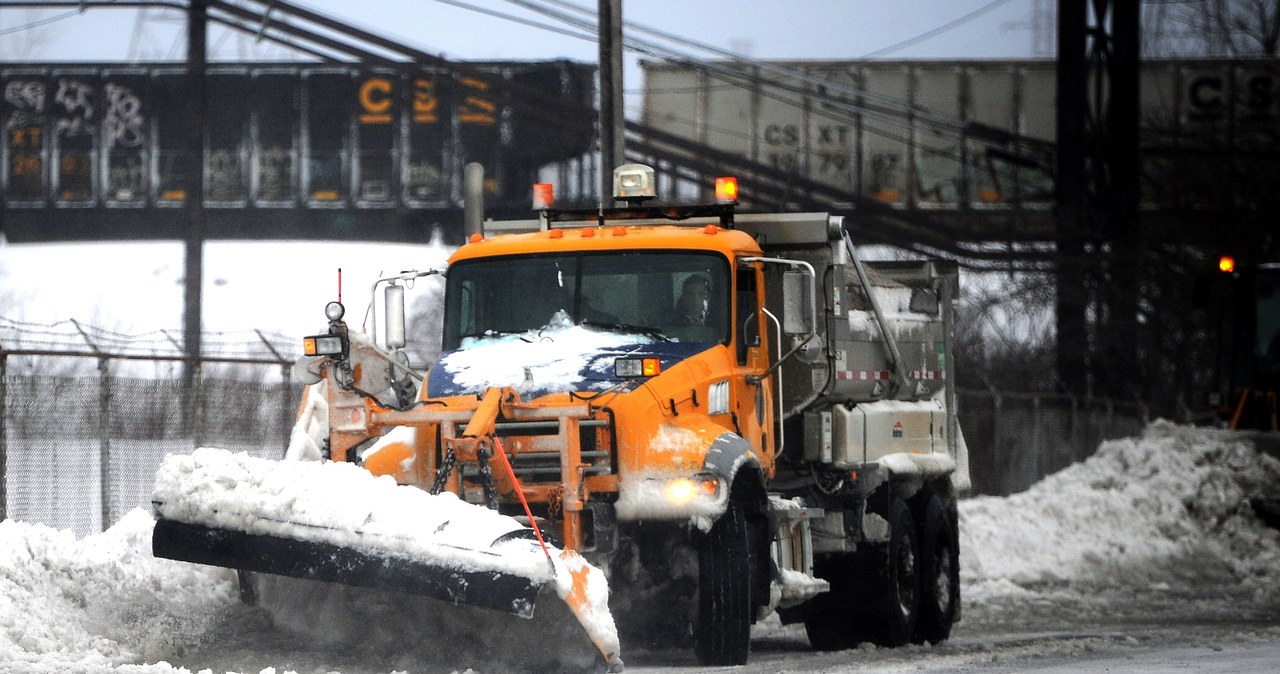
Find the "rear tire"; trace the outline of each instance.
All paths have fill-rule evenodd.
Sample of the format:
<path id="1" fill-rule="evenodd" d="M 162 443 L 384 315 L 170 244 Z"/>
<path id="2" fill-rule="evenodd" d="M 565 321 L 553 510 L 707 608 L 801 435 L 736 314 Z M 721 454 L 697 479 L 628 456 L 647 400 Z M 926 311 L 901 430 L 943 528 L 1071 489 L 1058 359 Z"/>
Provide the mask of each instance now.
<path id="1" fill-rule="evenodd" d="M 949 637 L 956 615 L 960 599 L 958 533 L 953 514 L 945 507 L 938 495 L 931 495 L 926 503 L 920 545 L 920 605 L 915 641 L 919 643 L 927 642 L 935 644 L 945 640 Z"/>
<path id="2" fill-rule="evenodd" d="M 908 644 L 915 632 L 918 612 L 919 589 L 918 556 L 919 546 L 911 513 L 903 499 L 892 497 L 886 512 L 880 512 L 890 525 L 890 539 L 886 544 L 869 545 L 853 554 L 832 555 L 819 562 L 816 574 L 831 583 L 831 591 L 813 599 L 806 612 L 805 626 L 812 648 L 819 650 L 845 650 L 867 641 L 879 646 L 892 647 Z"/>
<path id="3" fill-rule="evenodd" d="M 917 533 L 910 510 L 901 498 L 894 497 L 885 516 L 890 526 L 890 539 L 887 546 L 873 551 L 872 571 L 868 579 L 874 584 L 867 596 L 869 610 L 864 622 L 871 634 L 871 641 L 879 646 L 896 647 L 909 643 L 915 631 L 920 597 L 919 548 Z"/>
<path id="4" fill-rule="evenodd" d="M 695 650 L 699 664 L 712 666 L 743 665 L 749 656 L 751 612 L 751 589 L 749 529 L 743 506 L 731 500 L 728 507 L 698 545 L 699 567 L 698 601 L 694 628 Z"/>

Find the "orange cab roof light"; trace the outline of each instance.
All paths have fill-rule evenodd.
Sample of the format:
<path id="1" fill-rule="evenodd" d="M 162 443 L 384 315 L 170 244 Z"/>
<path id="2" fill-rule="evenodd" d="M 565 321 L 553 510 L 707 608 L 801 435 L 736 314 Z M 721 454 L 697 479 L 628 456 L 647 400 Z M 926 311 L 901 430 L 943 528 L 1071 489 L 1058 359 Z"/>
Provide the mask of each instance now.
<path id="1" fill-rule="evenodd" d="M 537 183 L 533 185 L 533 193 L 532 204 L 534 211 L 552 207 L 555 202 L 554 185 L 550 183 Z"/>
<path id="2" fill-rule="evenodd" d="M 1227 255 L 1220 256 L 1218 263 L 1218 269 L 1224 273 L 1233 273 L 1235 270 L 1235 260 L 1233 256 Z"/>
<path id="3" fill-rule="evenodd" d="M 715 184 L 715 197 L 717 203 L 728 204 L 736 203 L 738 199 L 738 186 L 736 177 L 717 177 Z"/>

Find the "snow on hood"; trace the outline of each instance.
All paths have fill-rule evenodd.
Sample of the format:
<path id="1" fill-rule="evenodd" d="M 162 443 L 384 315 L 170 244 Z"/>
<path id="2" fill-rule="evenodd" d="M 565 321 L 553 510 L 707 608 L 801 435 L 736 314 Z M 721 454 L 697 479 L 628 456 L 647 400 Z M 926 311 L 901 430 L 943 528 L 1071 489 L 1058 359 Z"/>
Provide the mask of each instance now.
<path id="1" fill-rule="evenodd" d="M 608 388 L 613 382 L 613 358 L 626 353 L 625 347 L 648 344 L 654 340 L 646 335 L 592 329 L 574 324 L 562 310 L 543 328 L 516 334 L 464 339 L 460 349 L 443 356 L 431 373 L 432 395 L 449 395 L 481 391 L 488 387 L 512 387 L 523 394 L 545 392 Z"/>
<path id="2" fill-rule="evenodd" d="M 1043 479 L 1024 492 L 1003 498 L 981 497 L 960 502 L 962 580 L 969 599 L 984 593 L 1031 592 L 1053 587 L 1237 587 L 1272 600 L 1280 598 L 1280 532 L 1267 527 L 1252 510 L 1250 497 L 1280 496 L 1280 460 L 1255 450 L 1251 442 L 1236 434 L 1157 421 L 1139 437 L 1103 442 L 1094 456 Z"/>

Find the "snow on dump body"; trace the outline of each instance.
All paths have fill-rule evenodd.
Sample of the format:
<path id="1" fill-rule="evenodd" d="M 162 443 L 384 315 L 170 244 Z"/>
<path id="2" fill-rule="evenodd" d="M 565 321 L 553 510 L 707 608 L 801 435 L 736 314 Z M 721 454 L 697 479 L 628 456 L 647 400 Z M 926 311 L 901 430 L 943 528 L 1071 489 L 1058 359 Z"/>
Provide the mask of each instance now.
<path id="1" fill-rule="evenodd" d="M 267 535 L 403 555 L 442 566 L 466 570 L 503 572 L 545 582 L 553 580 L 546 556 L 535 541 L 517 539 L 494 543 L 506 534 L 525 528 L 512 518 L 485 508 L 465 503 L 451 493 L 433 495 L 416 488 L 398 485 L 388 476 L 375 477 L 358 466 L 341 462 L 271 461 L 215 448 L 201 448 L 189 455 L 168 455 L 157 473 L 153 499 L 159 516 L 186 523 L 259 535 Z"/>

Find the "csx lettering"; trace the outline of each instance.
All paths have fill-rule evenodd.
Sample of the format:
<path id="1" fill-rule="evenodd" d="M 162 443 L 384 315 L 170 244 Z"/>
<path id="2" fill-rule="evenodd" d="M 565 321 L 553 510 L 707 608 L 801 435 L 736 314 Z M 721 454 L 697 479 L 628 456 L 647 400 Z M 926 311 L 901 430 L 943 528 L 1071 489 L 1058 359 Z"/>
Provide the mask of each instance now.
<path id="1" fill-rule="evenodd" d="M 474 95 L 468 95 L 459 113 L 459 119 L 463 123 L 486 125 L 491 125 L 495 123 L 495 117 L 496 105 L 492 102 Z"/>
<path id="2" fill-rule="evenodd" d="M 393 89 L 391 81 L 385 78 L 377 77 L 366 80 L 360 87 L 358 96 L 361 107 L 364 112 L 358 117 L 360 122 L 366 124 L 389 124 L 392 120 L 391 109 L 393 101 L 392 94 Z"/>
<path id="3" fill-rule="evenodd" d="M 467 94 L 459 110 L 459 121 L 465 124 L 494 125 L 496 121 L 495 113 L 498 107 L 491 101 L 474 94 Z M 490 84 L 484 80 L 468 77 L 459 78 L 459 83 L 468 88 L 484 92 L 489 90 Z"/>
<path id="4" fill-rule="evenodd" d="M 1246 84 L 1247 95 L 1246 105 L 1250 110 L 1257 111 L 1269 110 L 1276 103 L 1273 90 L 1274 81 L 1270 76 L 1258 75 L 1249 79 Z"/>
<path id="5" fill-rule="evenodd" d="M 819 144 L 825 144 L 848 145 L 850 128 L 846 126 L 818 126 Z"/>
<path id="6" fill-rule="evenodd" d="M 412 109 L 413 113 L 413 122 L 418 123 L 434 123 L 438 121 L 438 100 L 434 93 L 434 84 L 431 80 L 423 79 L 415 79 L 414 84 Z"/>
<path id="7" fill-rule="evenodd" d="M 1232 90 L 1228 87 L 1229 81 L 1225 75 L 1205 74 L 1193 78 L 1188 83 L 1186 93 L 1187 114 L 1191 119 L 1206 120 L 1219 118 L 1232 111 L 1241 119 L 1257 120 L 1272 117 L 1275 113 L 1276 98 L 1274 77 L 1269 74 L 1239 75 Z"/>
<path id="8" fill-rule="evenodd" d="M 1189 86 L 1190 104 L 1203 113 L 1210 113 L 1219 109 L 1223 103 L 1223 79 L 1220 75 L 1200 76 L 1192 80 Z"/>
<path id="9" fill-rule="evenodd" d="M 798 125 L 780 125 L 772 124 L 765 127 L 764 138 L 765 142 L 770 145 L 794 147 L 799 145 L 800 135 L 800 131 Z"/>

